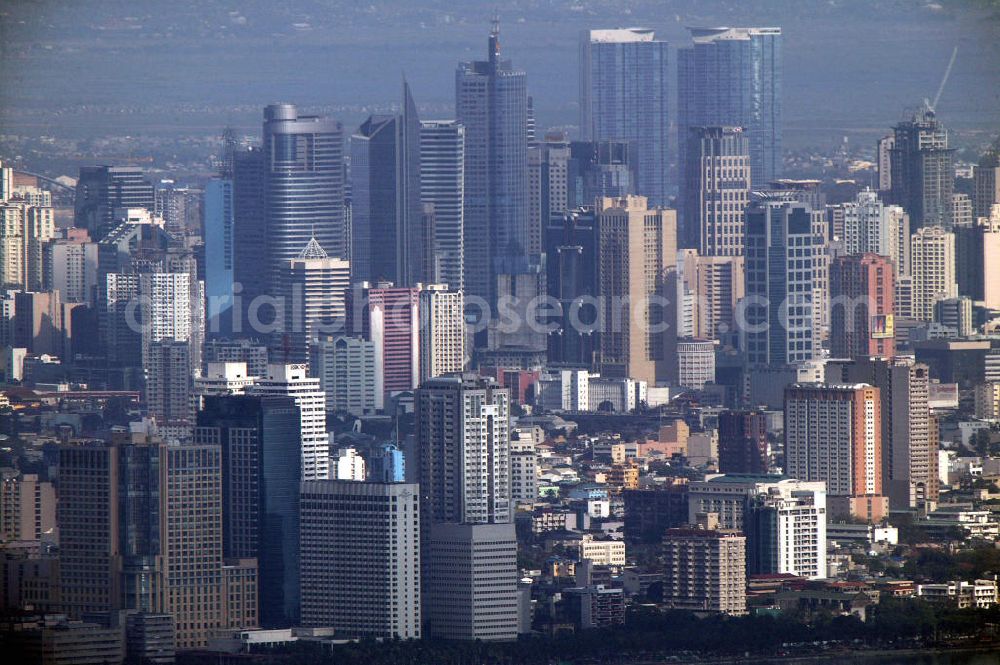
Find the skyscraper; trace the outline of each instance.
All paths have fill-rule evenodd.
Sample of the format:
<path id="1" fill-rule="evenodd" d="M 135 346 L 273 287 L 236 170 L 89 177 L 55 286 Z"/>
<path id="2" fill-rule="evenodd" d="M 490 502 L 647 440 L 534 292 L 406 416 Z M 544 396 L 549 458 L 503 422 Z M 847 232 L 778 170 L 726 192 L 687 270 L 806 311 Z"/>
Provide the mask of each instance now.
<path id="1" fill-rule="evenodd" d="M 745 292 L 748 300 L 745 309 L 747 328 L 740 333 L 744 336 L 748 362 L 753 366 L 788 365 L 812 359 L 820 354 L 820 333 L 816 314 L 823 301 L 817 294 L 827 290 L 825 263 L 825 219 L 823 211 L 813 211 L 806 204 L 767 199 L 753 203 L 747 212 Z"/>
<path id="2" fill-rule="evenodd" d="M 420 371 L 421 381 L 448 373 L 461 372 L 465 366 L 465 345 L 466 335 L 463 308 L 463 295 L 461 291 L 450 290 L 440 284 L 430 284 L 424 286 L 420 292 Z"/>
<path id="3" fill-rule="evenodd" d="M 465 290 L 468 295 L 482 297 L 492 303 L 495 290 L 496 258 L 522 255 L 526 252 L 528 232 L 528 172 L 527 168 L 528 124 L 526 77 L 523 71 L 515 70 L 509 60 L 501 60 L 499 23 L 495 21 L 490 34 L 487 60 L 461 63 L 456 72 L 456 118 L 465 128 Z"/>
<path id="4" fill-rule="evenodd" d="M 235 332 L 245 331 L 250 335 L 260 333 L 250 328 L 249 309 L 257 297 L 264 295 L 274 295 L 270 288 L 270 275 L 265 268 L 268 260 L 267 211 L 265 168 L 265 154 L 260 148 L 250 147 L 233 152 L 233 218 L 234 229 L 233 242 L 234 264 L 234 294 L 240 297 L 239 319 L 234 322 Z"/>
<path id="5" fill-rule="evenodd" d="M 827 575 L 827 525 L 826 492 L 821 489 L 792 488 L 779 486 L 779 490 L 749 497 L 744 520 L 744 531 L 747 536 L 748 575 L 789 574 L 810 579 L 825 579 Z"/>
<path id="6" fill-rule="evenodd" d="M 329 459 L 329 439 L 326 428 L 326 397 L 319 384 L 319 379 L 308 376 L 308 366 L 301 364 L 278 364 L 268 363 L 266 377 L 261 377 L 256 384 L 248 389 L 248 395 L 293 397 L 300 413 L 301 475 L 302 480 L 325 479 L 329 477 L 330 464 Z"/>
<path id="7" fill-rule="evenodd" d="M 151 212 L 155 210 L 155 195 L 153 186 L 138 167 L 106 166 L 81 167 L 79 178 L 77 182 L 74 213 L 74 223 L 76 227 L 86 228 L 95 241 L 99 241 L 113 228 L 116 210 L 130 208 L 143 208 Z"/>
<path id="8" fill-rule="evenodd" d="M 580 41 L 580 127 L 585 141 L 626 141 L 636 153 L 636 188 L 633 192 L 647 197 L 652 205 L 667 205 L 668 181 L 668 42 L 656 39 L 653 30 L 642 28 L 588 30 L 582 33 Z"/>
<path id="9" fill-rule="evenodd" d="M 912 305 L 911 316 L 922 321 L 932 321 L 934 317 L 934 306 L 937 301 L 956 297 L 958 293 L 955 258 L 955 235 L 939 226 L 926 226 L 918 229 L 911 237 L 911 253 Z"/>
<path id="10" fill-rule="evenodd" d="M 274 337 L 270 357 L 283 363 L 309 363 L 311 344 L 321 337 L 339 332 L 345 320 L 345 304 L 351 276 L 351 268 L 348 261 L 330 257 L 313 237 L 304 247 L 296 258 L 287 262 L 279 277 L 280 294 L 283 298 L 284 316 L 284 325 L 279 335 Z"/>
<path id="11" fill-rule="evenodd" d="M 831 318 L 831 353 L 833 358 L 852 358 L 862 356 L 891 357 L 895 355 L 894 316 L 894 286 L 893 265 L 887 257 L 867 253 L 859 255 L 839 256 L 832 262 L 830 273 Z"/>
<path id="12" fill-rule="evenodd" d="M 421 200 L 423 204 L 433 206 L 433 256 L 428 259 L 433 268 L 433 275 L 427 277 L 430 281 L 447 284 L 451 289 L 464 290 L 465 204 L 465 127 L 456 121 L 422 121 L 420 130 L 421 188 Z"/>
<path id="13" fill-rule="evenodd" d="M 663 541 L 663 602 L 669 608 L 737 615 L 746 614 L 746 537 L 733 530 L 678 528 L 665 530 Z"/>
<path id="14" fill-rule="evenodd" d="M 392 283 L 383 282 L 373 286 L 365 282 L 355 285 L 351 293 L 351 304 L 348 310 L 348 329 L 353 333 L 360 333 L 376 345 L 376 377 L 378 393 L 385 394 L 416 389 L 420 379 L 420 292 L 418 288 L 395 287 Z"/>
<path id="15" fill-rule="evenodd" d="M 203 202 L 205 260 L 206 330 L 210 332 L 231 332 L 233 323 L 233 304 L 235 272 L 235 253 L 233 180 L 215 178 L 206 183 Z"/>
<path id="16" fill-rule="evenodd" d="M 678 123 L 679 156 L 688 155 L 687 143 L 692 126 L 741 126 L 748 133 L 752 182 L 761 185 L 771 182 L 782 175 L 783 86 L 782 37 L 781 28 L 691 28 L 692 46 L 678 50 Z"/>
<path id="17" fill-rule="evenodd" d="M 801 480 L 825 482 L 831 500 L 830 509 L 834 516 L 851 516 L 874 522 L 886 516 L 888 503 L 883 494 L 882 406 L 879 389 L 866 384 L 794 384 L 785 388 L 785 467 L 787 475 Z"/>
<path id="18" fill-rule="evenodd" d="M 683 203 L 681 213 L 682 231 L 679 235 L 679 245 L 690 248 L 697 248 L 700 254 L 707 256 L 743 256 L 745 209 L 749 203 L 751 186 L 750 143 L 742 127 L 691 127 L 686 142 L 688 153 L 681 158 L 686 160 L 681 195 Z"/>
<path id="19" fill-rule="evenodd" d="M 676 285 L 676 212 L 668 209 L 648 209 L 645 197 L 632 196 L 622 199 L 603 199 L 596 218 L 598 293 L 605 298 L 605 320 L 610 322 L 600 336 L 600 373 L 613 377 L 629 377 L 653 384 L 658 380 L 677 380 L 675 315 L 665 303 L 672 303 Z M 616 311 L 624 303 L 624 312 Z"/>
<path id="20" fill-rule="evenodd" d="M 301 484 L 301 572 L 302 624 L 306 626 L 331 626 L 339 633 L 353 637 L 413 639 L 421 637 L 421 579 L 419 487 L 415 484 L 370 482 L 342 480 L 313 480 Z"/>
<path id="21" fill-rule="evenodd" d="M 351 138 L 352 250 L 351 256 L 354 266 L 352 277 L 354 281 L 387 280 L 403 285 L 411 285 L 426 279 L 421 269 L 424 264 L 421 198 L 421 126 L 409 88 L 404 80 L 402 114 L 370 116 Z"/>
<path id="22" fill-rule="evenodd" d="M 256 558 L 258 562 L 258 580 L 261 626 L 270 628 L 297 626 L 299 609 L 298 548 L 299 528 L 298 501 L 300 472 L 300 413 L 292 397 L 206 396 L 204 407 L 198 415 L 195 442 L 220 446 L 222 465 L 222 530 L 224 556 L 235 559 Z"/>
<path id="23" fill-rule="evenodd" d="M 767 473 L 769 465 L 766 415 L 762 412 L 735 412 L 727 411 L 719 414 L 719 472 L 726 474 L 744 474 L 763 475 Z"/>
<path id="24" fill-rule="evenodd" d="M 373 414 L 383 407 L 383 395 L 377 367 L 376 353 L 380 352 L 373 341 L 351 336 L 336 336 L 318 340 L 312 347 L 310 353 L 310 373 L 319 379 L 321 388 L 326 394 L 326 407 L 328 411 L 346 412 L 359 417 Z"/>
<path id="25" fill-rule="evenodd" d="M 929 107 L 925 106 L 908 119 L 901 122 L 894 127 L 894 143 L 891 153 L 892 202 L 902 206 L 910 216 L 913 229 L 929 226 L 941 226 L 948 230 L 952 228 L 952 198 L 954 186 L 953 149 L 948 148 L 948 132 Z"/>
<path id="26" fill-rule="evenodd" d="M 312 238 L 335 257 L 349 258 L 348 231 L 345 225 L 344 190 L 343 139 L 341 125 L 335 120 L 299 114 L 295 106 L 290 104 L 273 104 L 264 109 L 263 150 L 267 263 L 258 269 L 268 271 L 272 294 L 276 292 L 280 273 L 288 260 L 295 259 Z"/>
<path id="27" fill-rule="evenodd" d="M 1000 202 L 1000 139 L 990 149 L 985 152 L 978 163 L 974 168 L 974 182 L 973 213 L 975 217 L 990 217 L 992 206 Z"/>

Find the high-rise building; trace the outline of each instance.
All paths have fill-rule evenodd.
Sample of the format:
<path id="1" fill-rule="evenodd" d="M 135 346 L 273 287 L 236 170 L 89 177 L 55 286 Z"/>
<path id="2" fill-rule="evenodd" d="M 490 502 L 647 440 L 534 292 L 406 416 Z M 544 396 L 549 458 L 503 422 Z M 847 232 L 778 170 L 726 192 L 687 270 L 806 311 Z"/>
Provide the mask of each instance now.
<path id="1" fill-rule="evenodd" d="M 248 391 L 249 395 L 293 397 L 300 413 L 301 475 L 302 480 L 327 479 L 330 471 L 329 452 L 329 439 L 326 428 L 326 395 L 320 387 L 320 379 L 308 377 L 308 366 L 300 364 L 278 364 L 268 363 L 266 376 L 260 378 Z"/>
<path id="2" fill-rule="evenodd" d="M 27 291 L 41 291 L 43 287 L 44 272 L 43 261 L 45 243 L 55 238 L 54 208 L 50 207 L 32 206 L 18 199 L 14 199 L 5 203 L 0 203 L 0 281 L 9 288 L 14 288 Z"/>
<path id="3" fill-rule="evenodd" d="M 1000 309 L 1000 206 L 994 206 L 993 215 L 988 218 L 978 218 L 974 224 L 967 227 L 955 227 L 953 232 L 955 236 L 955 250 L 956 276 L 959 293 L 992 310 Z"/>
<path id="4" fill-rule="evenodd" d="M 509 393 L 490 379 L 466 375 L 433 378 L 423 383 L 416 394 L 416 437 L 421 456 L 420 483 L 425 522 L 504 523 L 513 521 L 510 500 L 510 472 Z"/>
<path id="5" fill-rule="evenodd" d="M 877 158 L 878 190 L 881 192 L 888 192 L 892 187 L 892 152 L 895 142 L 895 134 L 890 134 L 883 137 L 877 141 Z"/>
<path id="6" fill-rule="evenodd" d="M 301 483 L 301 625 L 331 627 L 344 636 L 392 639 L 416 639 L 421 637 L 421 555 L 419 488 L 416 484 L 345 481 L 341 480 L 314 480 Z"/>
<path id="7" fill-rule="evenodd" d="M 973 316 L 973 301 L 965 295 L 953 298 L 945 298 L 934 303 L 934 310 L 933 321 L 939 324 L 945 329 L 952 331 L 959 337 L 965 338 L 971 336 L 975 328 Z"/>
<path id="8" fill-rule="evenodd" d="M 603 376 L 629 377 L 653 384 L 658 380 L 677 381 L 675 313 L 669 310 L 676 288 L 676 212 L 668 209 L 648 209 L 645 197 L 636 196 L 623 199 L 602 199 L 596 219 L 598 292 L 604 299 L 606 328 L 600 336 L 599 368 Z"/>
<path id="9" fill-rule="evenodd" d="M 528 238 L 528 180 L 527 157 L 528 108 L 525 72 L 513 68 L 510 61 L 501 59 L 499 25 L 495 21 L 489 37 L 488 60 L 461 63 L 456 72 L 456 118 L 465 128 L 464 222 L 465 226 L 464 241 L 465 291 L 467 295 L 485 298 L 489 302 L 493 302 L 497 258 L 524 255 Z"/>
<path id="10" fill-rule="evenodd" d="M 198 415 L 195 442 L 220 446 L 222 470 L 222 526 L 223 552 L 226 558 L 258 560 L 257 584 L 260 603 L 260 624 L 266 628 L 298 626 L 299 608 L 299 525 L 298 502 L 300 467 L 299 409 L 291 397 L 262 397 L 234 395 L 205 397 L 205 406 Z"/>
<path id="11" fill-rule="evenodd" d="M 866 188 L 858 193 L 854 200 L 842 203 L 844 233 L 840 239 L 844 241 L 844 249 L 847 254 L 873 253 L 891 258 L 899 274 L 908 274 L 909 236 L 909 218 L 900 206 L 885 205 L 879 197 L 878 193 Z M 905 239 L 907 243 L 901 243 L 899 239 Z"/>
<path id="12" fill-rule="evenodd" d="M 383 407 L 383 393 L 379 386 L 376 356 L 378 352 L 374 342 L 358 337 L 338 336 L 319 340 L 313 345 L 310 355 L 310 373 L 320 379 L 320 387 L 326 394 L 326 407 L 328 411 L 345 412 L 358 417 L 373 414 Z"/>
<path id="13" fill-rule="evenodd" d="M 212 362 L 223 363 L 236 362 L 245 364 L 247 376 L 257 377 L 266 375 L 268 358 L 267 347 L 250 339 L 222 340 L 206 340 L 203 356 L 206 364 Z"/>
<path id="14" fill-rule="evenodd" d="M 706 384 L 715 382 L 715 342 L 711 340 L 688 338 L 678 339 L 676 346 L 678 361 L 678 385 L 696 390 L 703 390 Z"/>
<path id="15" fill-rule="evenodd" d="M 780 28 L 691 28 L 692 46 L 678 50 L 678 123 L 679 155 L 688 155 L 687 144 L 692 126 L 742 126 L 748 134 L 750 145 L 751 181 L 763 185 L 782 175 L 783 87 L 782 37 Z"/>
<path id="16" fill-rule="evenodd" d="M 726 474 L 744 474 L 763 475 L 768 472 L 769 462 L 766 414 L 757 411 L 741 412 L 726 411 L 719 414 L 719 472 Z"/>
<path id="17" fill-rule="evenodd" d="M 746 277 L 745 292 L 748 300 L 745 309 L 747 328 L 742 331 L 748 362 L 754 366 L 787 365 L 810 360 L 820 355 L 820 335 L 818 313 L 823 307 L 827 286 L 824 213 L 801 203 L 777 200 L 763 200 L 754 203 L 747 211 L 746 260 Z"/>
<path id="18" fill-rule="evenodd" d="M 437 283 L 444 283 L 454 290 L 464 290 L 465 266 L 464 262 L 465 232 L 464 210 L 465 206 L 465 127 L 457 121 L 422 121 L 420 132 L 421 184 L 421 202 L 433 207 L 433 256 L 428 258 L 434 273 L 427 278 Z"/>
<path id="19" fill-rule="evenodd" d="M 231 332 L 234 312 L 235 249 L 234 224 L 235 217 L 233 180 L 215 178 L 206 183 L 203 199 L 205 258 L 205 291 L 207 307 L 207 329 L 210 333 Z"/>
<path id="20" fill-rule="evenodd" d="M 573 141 L 569 143 L 570 157 L 567 167 L 567 203 L 566 210 L 572 210 L 584 206 L 592 207 L 595 201 L 606 197 L 617 198 L 637 194 L 636 150 L 632 144 L 626 141 Z"/>
<path id="21" fill-rule="evenodd" d="M 165 339 L 149 343 L 146 349 L 144 364 L 146 372 L 145 393 L 147 412 L 156 421 L 159 431 L 165 435 L 183 440 L 187 440 L 191 433 L 192 421 L 192 398 L 191 348 L 189 342 Z"/>
<path id="22" fill-rule="evenodd" d="M 569 193 L 569 167 L 571 159 L 570 145 L 562 134 L 546 135 L 543 141 L 531 144 L 528 149 L 529 195 L 528 203 L 529 215 L 528 243 L 526 249 L 528 254 L 539 254 L 544 251 L 543 238 L 550 219 L 554 216 L 560 216 L 568 209 Z"/>
<path id="23" fill-rule="evenodd" d="M 151 212 L 155 211 L 155 192 L 153 186 L 138 167 L 110 166 L 81 167 L 76 187 L 74 218 L 74 226 L 87 229 L 91 237 L 96 241 L 100 240 L 115 226 L 116 210 L 130 208 L 143 208 Z"/>
<path id="24" fill-rule="evenodd" d="M 948 148 L 948 132 L 936 117 L 935 112 L 926 106 L 908 118 L 894 127 L 894 143 L 891 152 L 891 202 L 901 205 L 909 215 L 913 229 L 930 226 L 940 226 L 949 231 L 953 226 L 952 214 L 954 181 L 953 158 L 954 150 Z"/>
<path id="25" fill-rule="evenodd" d="M 911 257 L 912 309 L 910 316 L 919 320 L 928 322 L 933 320 L 935 303 L 943 299 L 956 297 L 958 293 L 955 258 L 955 235 L 939 226 L 925 226 L 918 229 L 911 237 Z"/>
<path id="26" fill-rule="evenodd" d="M 343 140 L 341 124 L 333 119 L 299 114 L 295 106 L 290 104 L 273 104 L 264 109 L 263 150 L 267 262 L 257 269 L 268 271 L 271 293 L 277 293 L 281 273 L 289 260 L 296 259 L 312 238 L 334 256 L 345 259 L 349 257 L 349 230 L 345 225 L 344 192 Z"/>
<path id="27" fill-rule="evenodd" d="M 311 344 L 320 337 L 337 333 L 346 319 L 345 301 L 351 278 L 351 267 L 348 261 L 330 257 L 313 237 L 304 247 L 296 258 L 287 261 L 279 276 L 280 293 L 283 299 L 284 325 L 280 333 L 274 337 L 270 357 L 283 363 L 308 363 Z"/>
<path id="28" fill-rule="evenodd" d="M 515 505 L 526 504 L 533 504 L 538 498 L 537 458 L 535 444 L 531 437 L 516 429 L 512 432 L 510 457 L 511 473 L 511 495 L 512 501 Z"/>
<path id="29" fill-rule="evenodd" d="M 706 339 L 717 339 L 726 334 L 735 333 L 738 329 L 736 317 L 739 302 L 745 295 L 745 260 L 743 256 L 700 256 L 696 250 L 688 249 L 678 251 L 679 290 L 683 290 L 682 297 L 678 299 L 678 319 L 689 323 L 683 328 L 679 325 L 679 334 Z"/>
<path id="30" fill-rule="evenodd" d="M 589 267 L 596 263 L 595 212 L 591 209 L 578 209 L 565 213 L 559 220 L 551 220 L 546 235 L 546 283 L 548 295 L 558 300 L 561 308 L 561 318 L 558 331 L 549 336 L 549 361 L 575 366 L 589 367 L 594 358 L 596 309 L 592 296 L 596 295 L 596 272 Z"/>
<path id="31" fill-rule="evenodd" d="M 785 388 L 785 469 L 789 476 L 808 481 L 824 481 L 831 500 L 831 512 L 838 517 L 848 515 L 872 521 L 881 520 L 887 513 L 887 501 L 883 493 L 882 404 L 879 389 L 866 384 L 794 384 Z"/>
<path id="32" fill-rule="evenodd" d="M 636 154 L 636 188 L 633 192 L 647 197 L 653 205 L 666 206 L 668 189 L 668 69 L 669 49 L 666 41 L 656 39 L 653 30 L 641 28 L 587 30 L 583 32 L 580 39 L 580 127 L 585 141 L 625 141 Z"/>
<path id="33" fill-rule="evenodd" d="M 974 168 L 973 213 L 975 217 L 987 217 L 991 215 L 992 206 L 1000 203 L 1000 141 L 998 141 L 982 156 L 979 162 Z"/>
<path id="34" fill-rule="evenodd" d="M 400 483 L 405 482 L 406 474 L 405 454 L 395 442 L 385 442 L 369 448 L 364 454 L 368 468 L 368 480 L 380 483 Z"/>
<path id="35" fill-rule="evenodd" d="M 680 528 L 666 530 L 663 539 L 663 601 L 667 608 L 737 615 L 746 615 L 746 537 L 733 530 Z"/>
<path id="36" fill-rule="evenodd" d="M 891 357 L 895 355 L 894 318 L 894 296 L 895 292 L 893 264 L 887 257 L 868 253 L 836 257 L 830 268 L 831 321 L 831 355 L 835 358 L 848 358 L 874 356 Z"/>
<path id="37" fill-rule="evenodd" d="M 359 332 L 376 346 L 376 377 L 378 392 L 384 395 L 395 392 L 413 390 L 418 386 L 420 377 L 420 288 L 395 287 L 391 282 L 383 282 L 373 285 L 363 282 L 354 285 L 351 295 L 352 301 L 348 311 L 348 330 L 354 334 Z"/>
<path id="38" fill-rule="evenodd" d="M 825 490 L 787 488 L 788 490 L 755 495 L 749 499 L 744 524 L 747 541 L 748 575 L 788 574 L 811 579 L 823 579 L 827 577 L 827 529 L 826 494 Z"/>
<path id="39" fill-rule="evenodd" d="M 240 297 L 239 317 L 234 323 L 234 334 L 243 331 L 250 335 L 261 334 L 251 326 L 248 310 L 260 295 L 274 295 L 270 288 L 270 275 L 265 268 L 268 260 L 267 209 L 267 194 L 264 151 L 257 146 L 233 151 L 233 214 L 234 294 Z"/>
<path id="40" fill-rule="evenodd" d="M 94 304 L 96 300 L 98 256 L 98 245 L 84 236 L 53 240 L 46 244 L 44 250 L 44 291 L 60 291 L 61 302 Z"/>
<path id="41" fill-rule="evenodd" d="M 689 134 L 686 138 L 687 153 L 681 157 L 685 162 L 683 181 L 681 187 L 681 230 L 678 243 L 683 247 L 694 248 L 703 256 L 740 256 L 744 255 L 745 211 L 750 201 L 751 182 L 750 141 L 743 127 L 722 126 L 700 127 L 689 127 Z"/>
<path id="42" fill-rule="evenodd" d="M 56 524 L 56 496 L 52 482 L 40 480 L 38 474 L 24 474 L 6 468 L 0 474 L 0 541 L 40 541 L 44 539 L 55 541 L 57 537 Z"/>
<path id="43" fill-rule="evenodd" d="M 465 344 L 466 336 L 463 306 L 463 295 L 461 291 L 448 290 L 447 285 L 439 284 L 428 284 L 423 286 L 419 294 L 420 301 L 419 312 L 421 318 L 420 333 L 420 377 L 422 381 L 445 374 L 464 371 L 465 363 Z"/>
<path id="44" fill-rule="evenodd" d="M 351 139 L 351 192 L 353 281 L 389 280 L 402 285 L 412 285 L 429 277 L 423 274 L 424 231 L 422 227 L 421 166 L 421 125 L 408 84 L 404 80 L 402 114 L 370 116 Z"/>
<path id="45" fill-rule="evenodd" d="M 891 359 L 874 358 L 858 359 L 846 364 L 830 363 L 826 369 L 828 382 L 863 382 L 879 388 L 882 416 L 882 475 L 891 510 L 903 510 L 913 508 L 932 509 L 938 498 L 939 491 L 938 468 L 938 454 L 939 442 L 928 401 L 930 375 L 927 365 L 915 363 L 912 357 L 898 356 Z"/>
<path id="46" fill-rule="evenodd" d="M 953 227 L 965 226 L 966 227 L 971 225 L 975 218 L 973 211 L 973 205 L 971 197 L 968 194 L 955 192 L 952 196 L 952 219 Z"/>

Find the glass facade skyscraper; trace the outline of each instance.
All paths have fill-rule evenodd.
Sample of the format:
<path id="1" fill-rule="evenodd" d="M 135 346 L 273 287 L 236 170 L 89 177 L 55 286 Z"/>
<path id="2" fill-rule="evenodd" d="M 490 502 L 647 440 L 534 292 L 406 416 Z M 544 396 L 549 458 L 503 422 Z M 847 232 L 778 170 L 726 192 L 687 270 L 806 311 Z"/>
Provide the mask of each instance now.
<path id="1" fill-rule="evenodd" d="M 691 128 L 701 126 L 742 126 L 749 137 L 752 185 L 764 186 L 782 175 L 782 86 L 783 72 L 781 50 L 782 35 L 780 28 L 691 28 L 693 46 L 678 50 L 678 139 L 679 155 L 685 156 Z"/>
<path id="2" fill-rule="evenodd" d="M 630 143 L 636 153 L 637 181 L 636 193 L 646 196 L 652 205 L 666 205 L 667 199 L 668 129 L 668 42 L 655 39 L 653 30 L 638 28 L 625 29 L 593 30 L 582 32 L 580 47 L 580 97 L 581 131 L 585 139 L 591 141 L 624 141 Z"/>
<path id="3" fill-rule="evenodd" d="M 488 60 L 461 63 L 456 72 L 456 118 L 466 128 L 465 167 L 465 293 L 492 300 L 495 294 L 498 259 L 525 254 L 528 234 L 528 177 L 527 156 L 528 134 L 528 105 L 525 72 L 514 69 L 509 61 L 500 59 L 499 27 L 495 24 L 489 39 Z"/>
<path id="4" fill-rule="evenodd" d="M 433 270 L 433 283 L 447 283 L 451 289 L 464 290 L 464 180 L 465 158 L 465 127 L 455 121 L 426 121 L 421 123 L 421 196 L 423 205 L 431 207 L 433 214 L 433 256 L 429 257 Z"/>
<path id="5" fill-rule="evenodd" d="M 276 293 L 277 277 L 289 259 L 296 259 L 311 238 L 315 238 L 331 256 L 348 257 L 348 231 L 345 224 L 344 199 L 343 139 L 341 125 L 336 120 L 312 116 L 300 115 L 293 104 L 274 104 L 264 108 L 263 155 L 266 186 L 266 219 L 267 265 L 271 281 L 270 294 Z"/>

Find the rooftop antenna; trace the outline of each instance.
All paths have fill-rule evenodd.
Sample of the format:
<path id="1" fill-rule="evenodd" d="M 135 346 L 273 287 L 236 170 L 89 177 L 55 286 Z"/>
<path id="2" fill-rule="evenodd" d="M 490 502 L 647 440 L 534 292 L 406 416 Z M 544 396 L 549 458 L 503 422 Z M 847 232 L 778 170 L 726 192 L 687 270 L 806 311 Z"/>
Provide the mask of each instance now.
<path id="1" fill-rule="evenodd" d="M 500 43 L 499 39 L 500 31 L 500 19 L 498 11 L 494 11 L 494 13 L 491 24 L 491 28 L 489 40 L 489 55 L 490 61 L 495 62 L 499 60 L 500 52 Z"/>
<path id="2" fill-rule="evenodd" d="M 948 64 L 940 84 L 932 103 L 925 99 L 925 105 L 933 112 L 936 108 L 941 97 L 957 56 L 958 47 L 955 45 Z"/>

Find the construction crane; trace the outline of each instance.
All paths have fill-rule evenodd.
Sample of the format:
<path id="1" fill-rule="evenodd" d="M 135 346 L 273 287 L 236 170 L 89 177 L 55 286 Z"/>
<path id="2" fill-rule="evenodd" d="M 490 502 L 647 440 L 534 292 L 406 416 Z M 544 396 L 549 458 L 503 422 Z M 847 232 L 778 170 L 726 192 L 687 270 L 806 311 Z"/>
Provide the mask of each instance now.
<path id="1" fill-rule="evenodd" d="M 958 50 L 958 46 L 955 46 L 952 53 L 948 64 L 940 84 L 932 103 L 925 98 L 925 105 L 931 112 L 935 111 L 943 92 L 955 62 Z"/>

